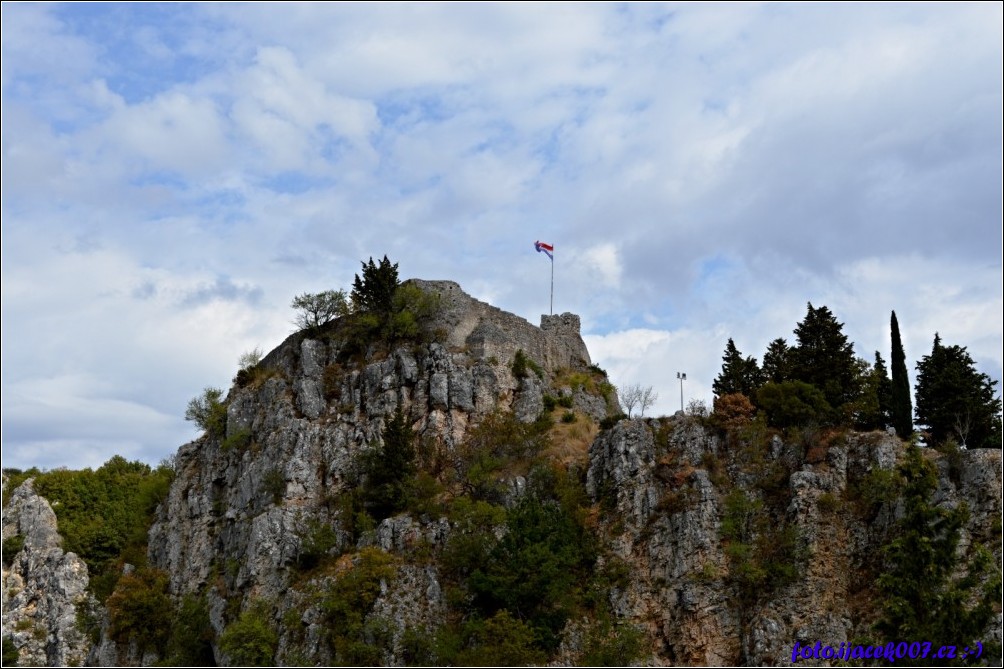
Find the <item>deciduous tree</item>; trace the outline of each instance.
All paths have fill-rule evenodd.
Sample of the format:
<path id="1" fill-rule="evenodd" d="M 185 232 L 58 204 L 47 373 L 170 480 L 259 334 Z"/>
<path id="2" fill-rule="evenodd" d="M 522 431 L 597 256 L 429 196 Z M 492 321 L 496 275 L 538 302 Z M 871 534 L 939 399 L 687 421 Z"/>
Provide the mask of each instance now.
<path id="1" fill-rule="evenodd" d="M 651 386 L 643 388 L 640 384 L 633 384 L 624 387 L 619 393 L 619 398 L 629 417 L 630 417 L 635 407 L 639 407 L 639 413 L 642 417 L 645 411 L 652 406 L 658 398 L 658 394 L 654 392 Z"/>
<path id="2" fill-rule="evenodd" d="M 347 315 L 350 311 L 349 305 L 344 290 L 329 290 L 318 293 L 304 293 L 295 297 L 290 306 L 298 312 L 293 322 L 298 329 L 313 329 L 324 325 L 339 317 Z"/>

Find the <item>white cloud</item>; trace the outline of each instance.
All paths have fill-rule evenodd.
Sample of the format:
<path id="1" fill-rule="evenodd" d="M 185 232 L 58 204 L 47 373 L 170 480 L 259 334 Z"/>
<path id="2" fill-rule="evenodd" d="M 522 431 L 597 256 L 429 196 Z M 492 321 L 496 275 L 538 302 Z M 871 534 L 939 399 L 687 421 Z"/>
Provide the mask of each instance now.
<path id="1" fill-rule="evenodd" d="M 572 252 L 571 263 L 575 265 L 581 262 L 587 272 L 595 272 L 600 276 L 602 283 L 611 288 L 616 288 L 621 280 L 622 270 L 621 262 L 616 245 L 612 243 L 604 243 L 585 249 L 579 253 Z"/>
<path id="2" fill-rule="evenodd" d="M 729 335 L 746 355 L 760 356 L 770 339 L 790 336 L 808 301 L 832 308 L 863 356 L 887 349 L 888 312 L 896 308 L 911 360 L 927 352 L 933 332 L 965 346 L 992 375 L 1001 370 L 1001 131 L 1002 9 L 998 2 L 954 6 L 741 4 L 522 5 L 200 4 L 159 10 L 155 22 L 141 3 L 110 15 L 112 5 L 88 5 L 86 22 L 75 6 L 3 4 L 3 376 L 5 459 L 9 426 L 45 403 L 65 402 L 88 435 L 86 415 L 129 415 L 128 425 L 107 441 L 129 449 L 132 426 L 148 421 L 151 435 L 160 415 L 181 415 L 185 401 L 205 385 L 226 385 L 242 350 L 276 345 L 290 331 L 288 301 L 296 293 L 348 286 L 362 259 L 387 253 L 405 276 L 452 279 L 476 296 L 531 319 L 548 309 L 550 266 L 530 245 L 535 238 L 555 243 L 555 310 L 580 313 L 593 355 L 619 383 L 655 385 L 663 413 L 678 409 L 677 370 L 688 373 L 685 395 L 707 399 Z M 18 431 L 18 444 L 64 444 L 64 436 Z M 70 379 L 104 380 L 130 393 L 120 397 L 103 386 L 66 385 Z M 60 391 L 34 396 L 44 380 L 59 380 Z M 16 388 L 18 411 L 6 409 Z"/>
<path id="3" fill-rule="evenodd" d="M 188 177 L 198 177 L 215 172 L 224 166 L 227 158 L 227 150 L 224 125 L 219 112 L 212 100 L 194 97 L 178 91 L 173 91 L 158 96 L 150 101 L 121 108 L 112 115 L 103 130 L 105 140 L 118 146 L 123 154 L 113 158 L 127 163 L 139 159 L 140 170 L 156 172 L 162 170 L 176 171 Z"/>
<path id="4" fill-rule="evenodd" d="M 328 89 L 322 80 L 314 78 L 302 68 L 293 52 L 284 47 L 264 47 L 259 49 L 254 64 L 243 73 L 235 90 L 234 118 L 240 128 L 265 150 L 272 170 L 293 169 L 317 169 L 321 163 L 323 150 L 334 141 L 344 139 L 356 148 L 368 148 L 369 135 L 379 128 L 374 106 L 371 102 L 346 97 Z"/>

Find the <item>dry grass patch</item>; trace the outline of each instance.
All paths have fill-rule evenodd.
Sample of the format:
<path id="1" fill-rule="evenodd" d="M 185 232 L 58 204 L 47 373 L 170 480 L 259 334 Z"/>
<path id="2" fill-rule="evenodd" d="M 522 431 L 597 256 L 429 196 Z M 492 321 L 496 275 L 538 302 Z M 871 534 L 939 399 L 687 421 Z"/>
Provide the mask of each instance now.
<path id="1" fill-rule="evenodd" d="M 583 467 L 588 466 L 588 456 L 589 448 L 600 431 L 597 424 L 586 417 L 579 416 L 578 420 L 570 423 L 556 422 L 549 433 L 551 443 L 544 454 L 550 461 L 566 466 L 575 465 Z"/>

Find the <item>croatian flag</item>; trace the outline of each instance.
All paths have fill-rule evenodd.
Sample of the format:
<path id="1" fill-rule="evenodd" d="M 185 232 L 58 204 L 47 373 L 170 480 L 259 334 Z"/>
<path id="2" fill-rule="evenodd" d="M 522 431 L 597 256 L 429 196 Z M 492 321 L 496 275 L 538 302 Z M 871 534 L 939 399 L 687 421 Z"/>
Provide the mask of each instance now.
<path id="1" fill-rule="evenodd" d="M 534 245 L 537 252 L 544 252 L 553 262 L 553 252 L 554 250 L 553 245 L 545 243 L 546 242 L 536 241 Z"/>

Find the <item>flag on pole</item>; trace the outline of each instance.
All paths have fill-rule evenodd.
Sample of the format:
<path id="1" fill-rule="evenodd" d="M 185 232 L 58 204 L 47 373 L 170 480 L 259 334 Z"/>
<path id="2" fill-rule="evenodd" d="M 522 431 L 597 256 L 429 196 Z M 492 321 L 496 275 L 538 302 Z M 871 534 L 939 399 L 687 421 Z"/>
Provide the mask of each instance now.
<path id="1" fill-rule="evenodd" d="M 553 245 L 543 242 L 539 241 L 535 241 L 534 245 L 537 252 L 544 252 L 553 262 L 553 252 L 554 250 Z"/>
<path id="2" fill-rule="evenodd" d="M 534 244 L 536 251 L 545 253 L 551 261 L 551 289 L 550 312 L 553 316 L 553 300 L 554 268 L 553 255 L 554 249 L 553 245 L 537 240 Z"/>

